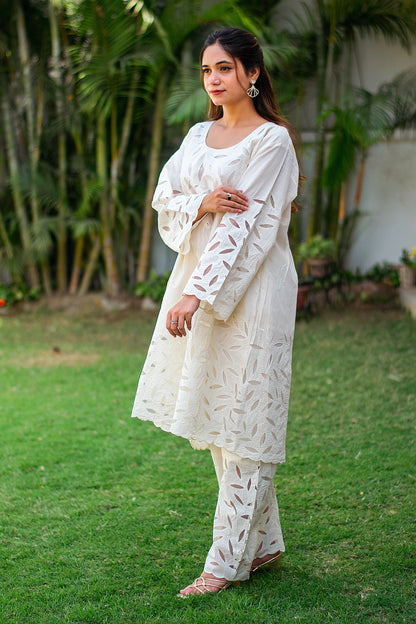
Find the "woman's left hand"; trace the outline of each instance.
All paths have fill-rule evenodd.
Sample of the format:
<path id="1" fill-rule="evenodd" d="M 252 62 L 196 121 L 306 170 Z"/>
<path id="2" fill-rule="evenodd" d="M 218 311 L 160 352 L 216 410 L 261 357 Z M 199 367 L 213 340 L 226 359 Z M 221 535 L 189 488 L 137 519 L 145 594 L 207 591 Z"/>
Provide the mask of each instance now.
<path id="1" fill-rule="evenodd" d="M 189 330 L 191 330 L 192 318 L 200 304 L 200 300 L 194 295 L 183 295 L 180 301 L 168 311 L 166 323 L 166 328 L 173 337 L 181 337 L 186 335 L 185 324 Z"/>

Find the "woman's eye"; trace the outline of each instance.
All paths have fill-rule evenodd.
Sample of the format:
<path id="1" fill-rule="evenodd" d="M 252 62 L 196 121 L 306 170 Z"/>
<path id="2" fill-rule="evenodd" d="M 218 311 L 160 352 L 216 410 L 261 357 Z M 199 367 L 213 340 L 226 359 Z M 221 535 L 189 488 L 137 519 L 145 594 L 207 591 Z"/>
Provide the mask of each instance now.
<path id="1" fill-rule="evenodd" d="M 221 69 L 221 71 L 229 71 L 231 68 L 227 66 L 222 66 Z"/>

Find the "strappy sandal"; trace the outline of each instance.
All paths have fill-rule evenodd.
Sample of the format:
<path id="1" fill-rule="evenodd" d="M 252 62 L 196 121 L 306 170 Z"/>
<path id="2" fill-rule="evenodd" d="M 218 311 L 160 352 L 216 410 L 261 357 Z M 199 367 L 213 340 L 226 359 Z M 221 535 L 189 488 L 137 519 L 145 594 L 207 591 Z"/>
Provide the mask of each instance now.
<path id="1" fill-rule="evenodd" d="M 181 598 L 187 598 L 193 595 L 199 595 L 211 593 L 219 594 L 224 590 L 231 586 L 232 582 L 228 580 L 225 584 L 220 580 L 215 578 L 205 577 L 200 576 L 188 587 L 193 587 L 200 593 L 192 593 L 184 594 L 178 593 L 177 596 Z M 209 589 L 209 586 L 213 586 L 215 589 L 213 590 Z"/>
<path id="2" fill-rule="evenodd" d="M 259 564 L 255 566 L 250 569 L 250 574 L 252 574 L 264 567 L 279 559 L 280 558 L 282 553 L 279 550 L 274 556 Z"/>

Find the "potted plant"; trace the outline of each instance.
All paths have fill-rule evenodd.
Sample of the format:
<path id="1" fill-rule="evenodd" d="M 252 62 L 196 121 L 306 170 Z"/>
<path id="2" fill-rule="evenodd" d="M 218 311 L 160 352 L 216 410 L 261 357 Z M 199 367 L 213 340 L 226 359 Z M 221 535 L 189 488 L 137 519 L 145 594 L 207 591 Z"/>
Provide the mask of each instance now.
<path id="1" fill-rule="evenodd" d="M 322 278 L 328 275 L 336 254 L 336 242 L 332 239 L 325 239 L 319 234 L 315 234 L 310 240 L 300 244 L 298 249 L 299 259 L 306 262 L 308 268 L 308 272 L 311 277 Z"/>
<path id="2" fill-rule="evenodd" d="M 142 309 L 149 310 L 157 310 L 163 298 L 170 275 L 170 270 L 159 276 L 152 268 L 149 277 L 146 281 L 137 283 L 134 288 L 134 294 L 142 300 Z"/>
<path id="3" fill-rule="evenodd" d="M 415 283 L 416 261 L 416 246 L 410 252 L 403 248 L 402 254 L 400 258 L 399 274 L 400 286 L 403 288 L 412 288 Z"/>

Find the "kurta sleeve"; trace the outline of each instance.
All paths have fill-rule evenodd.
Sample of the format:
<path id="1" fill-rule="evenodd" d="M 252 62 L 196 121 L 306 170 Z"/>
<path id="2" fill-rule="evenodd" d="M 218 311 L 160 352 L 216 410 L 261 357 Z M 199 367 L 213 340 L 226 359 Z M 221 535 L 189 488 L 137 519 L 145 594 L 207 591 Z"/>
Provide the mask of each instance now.
<path id="1" fill-rule="evenodd" d="M 190 136 L 189 132 L 178 151 L 173 154 L 161 171 L 151 206 L 158 212 L 158 224 L 159 232 L 165 244 L 175 251 L 182 254 L 188 253 L 190 246 L 190 238 L 193 222 L 196 218 L 204 193 L 196 194 L 184 193 L 181 182 L 181 171 L 185 152 Z"/>
<path id="2" fill-rule="evenodd" d="M 184 294 L 194 295 L 212 305 L 218 317 L 225 321 L 237 306 L 267 255 L 272 245 L 276 243 L 283 215 L 290 210 L 291 203 L 297 195 L 298 177 L 298 166 L 292 142 L 286 129 L 276 125 L 270 127 L 252 153 L 249 165 L 241 177 L 238 186 L 247 195 L 249 202 L 248 210 L 238 215 L 230 213 L 225 214 L 217 229 L 205 248 L 198 264 L 184 290 Z"/>

